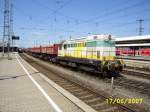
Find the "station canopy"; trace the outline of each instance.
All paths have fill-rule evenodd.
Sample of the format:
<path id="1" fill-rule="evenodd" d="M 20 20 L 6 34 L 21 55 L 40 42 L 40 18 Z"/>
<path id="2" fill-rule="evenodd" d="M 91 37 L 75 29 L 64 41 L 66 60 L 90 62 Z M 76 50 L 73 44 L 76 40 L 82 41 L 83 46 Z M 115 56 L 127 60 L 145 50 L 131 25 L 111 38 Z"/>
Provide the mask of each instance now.
<path id="1" fill-rule="evenodd" d="M 150 46 L 150 35 L 145 35 L 143 36 L 138 36 L 124 37 L 117 38 L 115 39 L 116 45 L 117 46 Z"/>

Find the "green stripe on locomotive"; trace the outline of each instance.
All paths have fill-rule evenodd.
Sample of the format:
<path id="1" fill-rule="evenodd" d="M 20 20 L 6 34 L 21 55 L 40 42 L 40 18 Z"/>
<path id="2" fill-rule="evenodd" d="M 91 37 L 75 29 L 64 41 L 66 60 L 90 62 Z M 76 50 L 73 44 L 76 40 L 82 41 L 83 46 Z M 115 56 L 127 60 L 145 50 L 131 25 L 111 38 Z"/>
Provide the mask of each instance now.
<path id="1" fill-rule="evenodd" d="M 81 42 L 71 43 L 67 44 L 67 47 L 70 47 L 68 48 L 73 47 L 114 47 L 115 46 L 115 42 L 111 40 L 105 40 L 107 41 L 103 40 L 105 41 L 100 40 L 96 40 L 94 41 Z M 83 43 L 85 44 L 82 44 Z"/>

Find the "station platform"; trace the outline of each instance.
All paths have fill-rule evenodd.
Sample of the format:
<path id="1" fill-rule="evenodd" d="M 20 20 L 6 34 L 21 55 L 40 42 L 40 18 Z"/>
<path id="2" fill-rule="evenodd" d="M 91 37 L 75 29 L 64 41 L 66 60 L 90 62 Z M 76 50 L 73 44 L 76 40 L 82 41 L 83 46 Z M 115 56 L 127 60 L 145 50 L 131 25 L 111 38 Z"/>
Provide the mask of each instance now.
<path id="1" fill-rule="evenodd" d="M 8 59 L 6 53 L 4 57 L 1 57 L 1 53 L 0 56 L 0 112 L 86 112 L 95 112 L 94 110 L 84 103 L 70 94 L 68 93 L 60 87 L 59 88 L 58 85 L 51 83 L 50 85 L 51 80 L 48 79 L 42 74 L 32 67 L 25 61 L 20 57 L 18 53 L 11 53 L 10 56 L 13 59 Z M 57 85 L 57 89 L 56 88 Z"/>

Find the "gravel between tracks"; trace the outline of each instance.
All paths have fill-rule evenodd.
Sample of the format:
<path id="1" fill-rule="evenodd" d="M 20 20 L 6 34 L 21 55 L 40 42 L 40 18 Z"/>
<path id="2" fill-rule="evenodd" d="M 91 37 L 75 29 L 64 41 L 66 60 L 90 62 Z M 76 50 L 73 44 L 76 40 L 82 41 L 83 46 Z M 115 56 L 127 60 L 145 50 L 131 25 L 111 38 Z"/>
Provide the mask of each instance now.
<path id="1" fill-rule="evenodd" d="M 129 79 L 130 79 L 142 82 L 149 84 L 150 84 L 150 80 L 148 79 L 137 77 L 129 75 L 124 75 L 123 73 L 123 76 Z"/>

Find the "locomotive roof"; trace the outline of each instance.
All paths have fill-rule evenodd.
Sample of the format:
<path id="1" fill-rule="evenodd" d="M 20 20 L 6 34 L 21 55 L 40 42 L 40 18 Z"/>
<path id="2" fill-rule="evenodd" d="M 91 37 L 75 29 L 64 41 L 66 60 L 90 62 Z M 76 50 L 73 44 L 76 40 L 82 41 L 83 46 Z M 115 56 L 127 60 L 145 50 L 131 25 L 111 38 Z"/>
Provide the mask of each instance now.
<path id="1" fill-rule="evenodd" d="M 88 41 L 101 40 L 112 40 L 112 36 L 110 35 L 91 35 L 89 36 L 80 38 L 68 40 L 67 40 L 63 43 L 67 43 L 70 42 L 68 43 L 77 42 L 81 42 Z"/>

